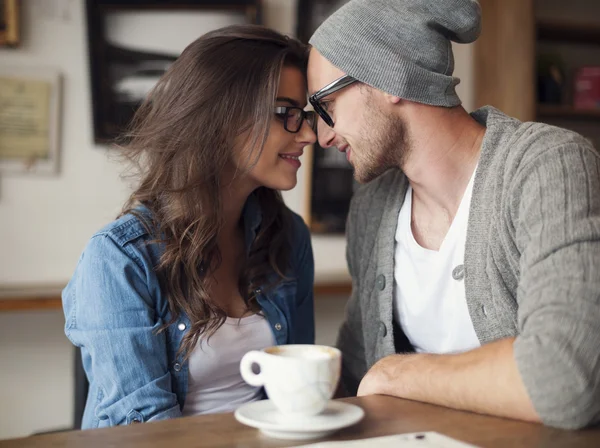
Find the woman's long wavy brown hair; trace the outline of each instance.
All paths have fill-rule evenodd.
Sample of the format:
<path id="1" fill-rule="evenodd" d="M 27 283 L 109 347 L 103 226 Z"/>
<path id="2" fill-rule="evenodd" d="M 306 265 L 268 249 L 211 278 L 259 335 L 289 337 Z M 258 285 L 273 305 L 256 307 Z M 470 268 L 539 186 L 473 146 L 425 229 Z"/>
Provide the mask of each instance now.
<path id="1" fill-rule="evenodd" d="M 306 46 L 275 31 L 258 26 L 246 25 L 227 27 L 207 33 L 188 46 L 160 80 L 136 113 L 122 149 L 124 156 L 132 162 L 140 178 L 138 186 L 124 206 L 122 214 L 133 213 L 142 218 L 136 208 L 143 204 L 150 212 L 151 219 L 146 224 L 155 241 L 164 247 L 157 269 L 163 292 L 168 300 L 171 319 L 162 329 L 175 322 L 182 311 L 190 318 L 191 326 L 179 349 L 187 358 L 203 334 L 209 337 L 225 322 L 226 312 L 209 296 L 209 276 L 220 266 L 221 260 L 217 237 L 223 222 L 221 203 L 224 170 L 230 164 L 241 135 L 249 136 L 245 141 L 247 147 L 257 149 L 250 152 L 249 167 L 257 160 L 268 135 L 283 65 L 297 67 L 305 74 L 308 52 Z M 249 309 L 259 311 L 254 291 L 266 284 L 272 286 L 285 277 L 290 251 L 289 231 L 290 217 L 278 191 L 261 187 L 254 191 L 262 212 L 262 221 L 241 273 L 238 288 Z"/>

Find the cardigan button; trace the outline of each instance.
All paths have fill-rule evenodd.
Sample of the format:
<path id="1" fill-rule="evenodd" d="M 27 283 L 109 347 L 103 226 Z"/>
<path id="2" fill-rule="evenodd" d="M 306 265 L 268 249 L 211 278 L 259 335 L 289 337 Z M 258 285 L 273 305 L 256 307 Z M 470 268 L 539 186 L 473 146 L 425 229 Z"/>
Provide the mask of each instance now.
<path id="1" fill-rule="evenodd" d="M 382 291 L 384 290 L 386 285 L 386 281 L 385 276 L 381 274 L 377 278 L 377 285 L 379 290 Z"/>
<path id="2" fill-rule="evenodd" d="M 455 267 L 452 272 L 452 276 L 454 280 L 459 281 L 463 279 L 465 275 L 465 271 L 464 266 L 462 264 Z"/>

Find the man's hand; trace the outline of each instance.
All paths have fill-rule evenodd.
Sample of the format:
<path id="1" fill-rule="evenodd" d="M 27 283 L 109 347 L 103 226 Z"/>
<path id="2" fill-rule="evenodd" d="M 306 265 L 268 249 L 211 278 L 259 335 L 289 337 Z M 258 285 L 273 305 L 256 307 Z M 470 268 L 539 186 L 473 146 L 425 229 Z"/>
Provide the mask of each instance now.
<path id="1" fill-rule="evenodd" d="M 519 374 L 513 354 L 513 346 L 514 338 L 507 338 L 461 354 L 445 355 L 420 354 L 392 355 L 378 361 L 365 375 L 358 389 L 358 396 L 377 394 L 387 395 L 435 404 L 463 410 L 530 421 L 540 420 L 528 396 Z"/>
<path id="2" fill-rule="evenodd" d="M 415 355 L 392 355 L 382 359 L 372 366 L 361 381 L 357 392 L 357 396 L 376 395 L 376 394 L 385 395 L 395 395 L 392 393 L 386 391 L 397 389 L 399 385 L 394 384 L 394 372 L 402 368 L 407 356 L 417 356 Z"/>
<path id="3" fill-rule="evenodd" d="M 370 395 L 375 395 L 382 394 L 381 390 L 379 386 L 379 381 L 377 377 L 377 370 L 370 369 L 360 383 L 357 393 L 358 397 Z"/>

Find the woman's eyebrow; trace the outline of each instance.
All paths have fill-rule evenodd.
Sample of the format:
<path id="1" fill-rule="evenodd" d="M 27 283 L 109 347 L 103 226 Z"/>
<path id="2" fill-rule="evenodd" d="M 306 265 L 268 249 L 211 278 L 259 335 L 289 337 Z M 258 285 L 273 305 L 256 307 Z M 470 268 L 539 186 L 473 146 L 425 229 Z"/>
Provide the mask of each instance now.
<path id="1" fill-rule="evenodd" d="M 288 97 L 278 97 L 277 96 L 276 101 L 281 102 L 287 102 L 291 104 L 292 106 L 299 107 L 299 102 L 296 100 L 292 98 Z"/>

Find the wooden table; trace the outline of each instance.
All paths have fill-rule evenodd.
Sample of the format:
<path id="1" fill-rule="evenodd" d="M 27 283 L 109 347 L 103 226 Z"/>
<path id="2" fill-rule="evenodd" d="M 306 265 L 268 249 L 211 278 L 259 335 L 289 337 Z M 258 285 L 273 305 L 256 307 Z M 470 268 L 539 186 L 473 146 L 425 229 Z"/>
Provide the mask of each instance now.
<path id="1" fill-rule="evenodd" d="M 344 399 L 362 407 L 366 414 L 361 423 L 339 432 L 327 440 L 350 440 L 396 434 L 426 431 L 436 431 L 459 440 L 483 447 L 600 447 L 600 428 L 577 431 L 565 431 L 548 428 L 539 425 L 467 413 L 411 401 L 381 396 Z M 205 416 L 189 417 L 166 421 L 105 429 L 57 433 L 4 441 L 0 441 L 0 448 L 57 447 L 81 447 L 85 448 L 102 447 L 176 447 L 180 448 L 197 447 L 281 447 L 302 445 L 312 442 L 284 441 L 266 438 L 257 430 L 238 423 L 231 414 L 216 414 Z"/>

